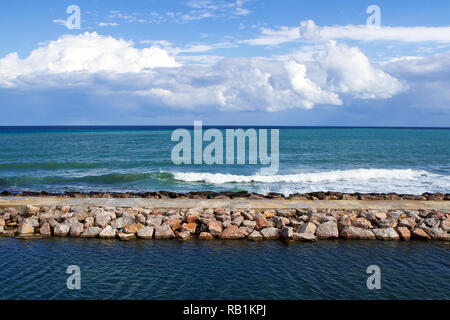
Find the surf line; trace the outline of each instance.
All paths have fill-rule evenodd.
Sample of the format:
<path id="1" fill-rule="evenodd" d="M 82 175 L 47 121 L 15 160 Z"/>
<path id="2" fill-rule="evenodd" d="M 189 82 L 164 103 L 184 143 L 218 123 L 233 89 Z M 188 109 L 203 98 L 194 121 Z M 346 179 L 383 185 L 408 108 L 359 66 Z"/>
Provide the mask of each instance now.
<path id="1" fill-rule="evenodd" d="M 179 128 L 173 131 L 171 137 L 171 142 L 179 142 L 172 148 L 171 159 L 175 165 L 188 164 L 194 164 L 198 165 L 203 164 L 211 165 L 216 164 L 225 164 L 230 165 L 237 164 L 242 165 L 246 164 L 247 146 L 248 144 L 248 164 L 253 165 L 259 164 L 270 166 L 261 168 L 261 174 L 266 175 L 273 175 L 277 173 L 279 169 L 279 129 L 270 129 L 270 155 L 268 151 L 268 129 L 260 129 L 248 128 L 247 130 L 239 129 L 225 129 L 225 151 L 224 148 L 224 137 L 221 130 L 214 128 L 209 128 L 203 132 L 202 121 L 194 121 L 193 139 L 189 130 L 183 128 Z M 204 149 L 203 142 L 210 142 Z"/>

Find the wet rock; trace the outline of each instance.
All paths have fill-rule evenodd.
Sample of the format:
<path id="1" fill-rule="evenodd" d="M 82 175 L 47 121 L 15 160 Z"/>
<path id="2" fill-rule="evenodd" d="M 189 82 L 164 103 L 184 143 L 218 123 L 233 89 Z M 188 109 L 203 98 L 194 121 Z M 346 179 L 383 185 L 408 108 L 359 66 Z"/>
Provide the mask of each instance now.
<path id="1" fill-rule="evenodd" d="M 207 222 L 208 231 L 214 236 L 219 236 L 222 232 L 222 223 L 219 221 L 215 220 L 211 220 Z"/>
<path id="2" fill-rule="evenodd" d="M 245 238 L 245 234 L 235 225 L 232 225 L 228 227 L 219 235 L 220 240 L 221 239 L 240 239 Z"/>
<path id="3" fill-rule="evenodd" d="M 398 224 L 398 227 L 408 227 L 406 228 L 411 229 L 415 228 L 416 224 L 415 218 L 409 217 L 410 218 L 405 218 L 400 220 Z"/>
<path id="4" fill-rule="evenodd" d="M 155 229 L 154 233 L 155 239 L 161 239 L 174 238 L 175 236 L 175 235 L 172 229 L 169 225 L 165 224 L 167 225 L 156 226 L 154 227 Z"/>
<path id="5" fill-rule="evenodd" d="M 115 238 L 116 234 L 116 230 L 114 229 L 109 225 L 107 225 L 101 232 L 100 230 L 99 236 L 100 238 L 105 239 L 111 239 Z"/>
<path id="6" fill-rule="evenodd" d="M 76 222 L 71 224 L 70 225 L 70 230 L 69 232 L 70 236 L 79 236 L 83 233 L 84 229 L 84 225 L 82 223 Z"/>
<path id="7" fill-rule="evenodd" d="M 67 235 L 68 234 L 70 230 L 70 226 L 66 224 L 60 223 L 59 223 L 55 225 L 54 230 L 54 235 L 62 237 Z"/>
<path id="8" fill-rule="evenodd" d="M 280 237 L 284 240 L 290 240 L 288 239 L 292 238 L 294 231 L 293 233 L 293 229 L 294 228 L 285 226 L 281 228 L 280 233 Z"/>
<path id="9" fill-rule="evenodd" d="M 317 241 L 317 237 L 313 234 L 309 233 L 294 233 L 292 237 L 292 240 L 297 241 Z"/>
<path id="10" fill-rule="evenodd" d="M 95 225 L 101 228 L 104 228 L 110 223 L 111 219 L 111 215 L 107 212 L 104 212 L 97 214 L 95 218 Z"/>
<path id="11" fill-rule="evenodd" d="M 94 238 L 98 236 L 102 229 L 101 229 L 98 227 L 87 227 L 89 228 L 85 228 L 83 233 L 81 235 L 82 238 Z"/>
<path id="12" fill-rule="evenodd" d="M 402 240 L 409 240 L 411 238 L 411 234 L 410 230 L 406 227 L 398 227 L 397 230 L 397 232 Z"/>
<path id="13" fill-rule="evenodd" d="M 337 223 L 332 221 L 328 221 L 321 224 L 319 226 L 316 231 L 316 236 L 320 239 L 336 239 L 339 237 L 339 233 L 337 225 Z"/>
<path id="14" fill-rule="evenodd" d="M 263 240 L 263 237 L 261 233 L 255 230 L 254 232 L 253 230 L 253 232 L 249 234 L 248 239 L 249 240 L 256 241 Z"/>
<path id="15" fill-rule="evenodd" d="M 397 240 L 400 238 L 396 231 L 392 228 L 375 228 L 377 229 L 372 229 L 372 230 L 375 235 L 377 239 L 386 240 Z"/>
<path id="16" fill-rule="evenodd" d="M 280 236 L 280 229 L 273 227 L 269 227 L 265 228 L 260 231 L 263 236 L 265 240 L 274 240 L 279 238 Z"/>
<path id="17" fill-rule="evenodd" d="M 188 231 L 182 231 L 177 234 L 177 239 L 183 241 L 187 240 L 191 238 L 191 233 Z"/>
<path id="18" fill-rule="evenodd" d="M 314 235 L 316 231 L 317 228 L 315 224 L 310 222 L 309 222 L 305 224 L 296 232 L 299 233 L 309 233 Z"/>
<path id="19" fill-rule="evenodd" d="M 352 226 L 346 226 L 342 231 L 340 235 L 341 238 L 350 239 L 361 239 L 359 240 L 368 239 L 375 239 L 375 237 L 374 233 L 370 230 L 363 228 Z"/>
<path id="20" fill-rule="evenodd" d="M 124 233 L 120 232 L 122 233 L 118 233 L 118 238 L 122 241 L 127 241 L 131 240 L 136 239 L 136 238 L 135 234 L 129 233 Z"/>
<path id="21" fill-rule="evenodd" d="M 149 226 L 145 226 L 137 232 L 137 236 L 142 239 L 152 239 L 153 237 L 154 231 L 154 227 Z"/>
<path id="22" fill-rule="evenodd" d="M 422 240 L 427 240 L 431 239 L 430 237 L 423 229 L 419 228 L 416 228 L 412 230 L 411 234 L 412 238 Z"/>
<path id="23" fill-rule="evenodd" d="M 204 240 L 211 240 L 215 238 L 208 232 L 201 232 L 199 235 L 199 239 Z"/>
<path id="24" fill-rule="evenodd" d="M 372 228 L 372 225 L 370 221 L 362 217 L 359 217 L 353 221 L 352 226 L 364 229 L 368 229 Z"/>

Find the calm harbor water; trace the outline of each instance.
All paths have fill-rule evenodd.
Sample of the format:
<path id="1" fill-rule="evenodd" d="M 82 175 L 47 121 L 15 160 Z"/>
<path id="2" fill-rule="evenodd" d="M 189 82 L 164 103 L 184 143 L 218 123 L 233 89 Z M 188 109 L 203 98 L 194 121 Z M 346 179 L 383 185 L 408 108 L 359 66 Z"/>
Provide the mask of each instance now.
<path id="1" fill-rule="evenodd" d="M 409 242 L 351 241 L 322 241 L 315 243 L 298 243 L 289 245 L 276 241 L 267 241 L 256 243 L 244 241 L 205 241 L 191 240 L 183 243 L 169 240 L 120 242 L 116 240 L 82 239 L 58 239 L 20 240 L 13 238 L 0 238 L 0 299 L 450 299 L 450 255 L 449 244 L 438 242 L 428 243 L 413 241 Z M 381 267 L 381 290 L 368 290 L 366 286 L 367 277 L 366 268 L 373 263 Z M 66 270 L 69 265 L 78 265 L 81 269 L 81 290 L 69 290 L 66 286 L 67 275 Z"/>

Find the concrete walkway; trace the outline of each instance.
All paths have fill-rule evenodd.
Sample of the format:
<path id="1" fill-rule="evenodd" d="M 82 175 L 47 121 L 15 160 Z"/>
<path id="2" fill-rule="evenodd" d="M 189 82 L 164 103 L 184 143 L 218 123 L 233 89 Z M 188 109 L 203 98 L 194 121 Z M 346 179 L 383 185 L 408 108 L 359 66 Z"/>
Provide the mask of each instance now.
<path id="1" fill-rule="evenodd" d="M 410 201 L 406 200 L 394 201 L 362 200 L 272 200 L 226 199 L 203 200 L 183 199 L 150 199 L 134 198 L 130 199 L 112 198 L 74 198 L 40 197 L 21 198 L 15 197 L 0 197 L 0 208 L 12 207 L 21 208 L 30 204 L 36 206 L 65 205 L 73 206 L 124 207 L 168 208 L 246 208 L 271 209 L 294 208 L 311 208 L 322 209 L 326 208 L 341 209 L 412 209 L 410 210 L 425 209 L 450 210 L 450 201 Z"/>

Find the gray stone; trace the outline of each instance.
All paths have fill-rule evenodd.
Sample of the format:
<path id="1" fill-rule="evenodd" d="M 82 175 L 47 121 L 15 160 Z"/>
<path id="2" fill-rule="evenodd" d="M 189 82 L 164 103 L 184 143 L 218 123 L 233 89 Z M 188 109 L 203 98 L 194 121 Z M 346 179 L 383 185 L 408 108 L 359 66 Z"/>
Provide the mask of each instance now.
<path id="1" fill-rule="evenodd" d="M 317 229 L 316 225 L 313 223 L 309 222 L 305 224 L 298 230 L 298 233 L 309 233 L 314 235 Z"/>
<path id="2" fill-rule="evenodd" d="M 362 217 L 359 217 L 353 221 L 352 226 L 364 229 L 370 229 L 372 226 L 371 222 L 368 220 Z"/>
<path id="3" fill-rule="evenodd" d="M 98 213 L 95 218 L 95 226 L 97 226 L 101 228 L 105 228 L 111 220 L 111 214 L 110 216 L 109 212 L 100 212 L 102 213 Z"/>
<path id="4" fill-rule="evenodd" d="M 261 233 L 255 230 L 254 232 L 253 230 L 253 232 L 249 234 L 248 239 L 249 240 L 256 241 L 263 240 L 263 237 Z"/>
<path id="5" fill-rule="evenodd" d="M 149 226 L 145 226 L 145 227 L 141 229 L 137 232 L 137 236 L 142 239 L 152 239 L 153 237 L 154 231 L 154 227 Z"/>
<path id="6" fill-rule="evenodd" d="M 157 227 L 155 226 L 160 226 L 162 222 L 162 217 L 159 215 L 151 215 L 147 217 L 146 221 L 146 225 L 148 226 L 152 226 Z"/>
<path id="7" fill-rule="evenodd" d="M 398 224 L 398 227 L 407 227 L 409 229 L 413 229 L 416 225 L 416 223 L 415 218 L 411 217 L 409 217 L 407 218 L 401 219 Z"/>
<path id="8" fill-rule="evenodd" d="M 84 229 L 84 225 L 82 223 L 76 222 L 77 223 L 72 223 L 70 226 L 70 236 L 79 236 L 83 233 Z"/>
<path id="9" fill-rule="evenodd" d="M 371 230 L 363 228 L 352 226 L 345 226 L 340 235 L 341 238 L 362 240 L 375 239 L 375 235 L 374 234 Z"/>
<path id="10" fill-rule="evenodd" d="M 375 228 L 377 229 L 372 229 L 372 230 L 375 235 L 377 239 L 386 240 L 399 240 L 400 238 L 397 232 L 392 228 Z"/>
<path id="11" fill-rule="evenodd" d="M 99 233 L 99 237 L 103 239 L 111 239 L 115 238 L 116 234 L 116 230 L 114 229 L 109 225 L 108 225 Z"/>
<path id="12" fill-rule="evenodd" d="M 261 234 L 263 235 L 264 239 L 269 240 L 274 240 L 279 238 L 280 236 L 280 229 L 273 227 L 268 227 L 261 230 Z"/>
<path id="13" fill-rule="evenodd" d="M 87 227 L 81 235 L 82 238 L 93 238 L 98 236 L 102 229 L 101 229 L 98 227 Z"/>
<path id="14" fill-rule="evenodd" d="M 57 223 L 54 228 L 54 235 L 57 236 L 65 236 L 69 233 L 70 229 L 70 226 L 66 224 L 62 223 Z"/>
<path id="15" fill-rule="evenodd" d="M 118 236 L 119 239 L 123 241 L 127 241 L 131 240 L 136 239 L 136 236 L 134 234 L 126 233 L 119 233 Z"/>
<path id="16" fill-rule="evenodd" d="M 339 233 L 337 225 L 337 223 L 333 221 L 329 221 L 321 224 L 319 226 L 316 231 L 316 236 L 320 239 L 335 239 L 339 237 Z"/>
<path id="17" fill-rule="evenodd" d="M 285 227 L 282 227 L 280 232 L 280 236 L 283 240 L 287 240 L 291 238 L 292 238 L 294 232 L 292 227 L 283 226 Z"/>
<path id="18" fill-rule="evenodd" d="M 163 239 L 176 237 L 172 229 L 169 225 L 163 225 L 161 226 L 155 226 L 154 235 L 156 240 L 157 239 Z"/>
<path id="19" fill-rule="evenodd" d="M 441 229 L 437 228 L 429 228 L 424 231 L 433 239 L 437 240 L 441 240 L 450 241 L 450 234 L 449 234 Z"/>
<path id="20" fill-rule="evenodd" d="M 29 224 L 28 224 L 26 220 L 25 220 L 20 223 L 18 230 L 18 234 L 20 235 L 33 234 L 34 232 L 34 227 Z"/>
<path id="21" fill-rule="evenodd" d="M 183 241 L 185 241 L 191 238 L 191 233 L 188 231 L 182 231 L 177 234 L 177 239 Z"/>
<path id="22" fill-rule="evenodd" d="M 446 219 L 447 220 L 442 220 L 441 223 L 440 228 L 447 232 L 449 232 L 450 230 L 450 220 Z"/>
<path id="23" fill-rule="evenodd" d="M 426 220 L 425 218 L 425 223 L 428 227 L 433 228 L 435 228 L 439 226 L 440 222 L 441 221 L 437 218 L 427 218 Z"/>
<path id="24" fill-rule="evenodd" d="M 242 223 L 243 223 L 244 219 L 240 214 L 239 216 L 237 216 L 232 220 L 232 224 L 233 224 L 239 227 Z"/>
<path id="25" fill-rule="evenodd" d="M 292 237 L 292 240 L 297 241 L 317 241 L 317 237 L 313 234 L 309 233 L 294 233 Z"/>

